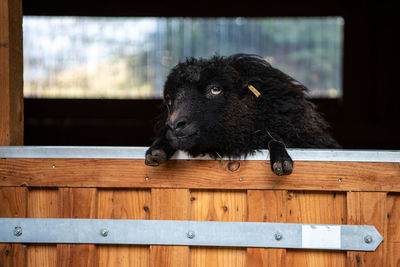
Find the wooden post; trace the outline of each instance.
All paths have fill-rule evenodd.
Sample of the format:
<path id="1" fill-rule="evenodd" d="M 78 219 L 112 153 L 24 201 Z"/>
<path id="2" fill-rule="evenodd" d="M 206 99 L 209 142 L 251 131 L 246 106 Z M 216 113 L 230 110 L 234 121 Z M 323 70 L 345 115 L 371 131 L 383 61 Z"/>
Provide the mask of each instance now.
<path id="1" fill-rule="evenodd" d="M 255 222 L 279 222 L 286 223 L 286 217 L 287 191 L 283 190 L 248 190 L 248 221 Z M 269 266 L 273 267 L 286 266 L 286 249 L 276 248 L 247 248 L 247 266 L 258 267 Z"/>
<path id="2" fill-rule="evenodd" d="M 23 67 L 22 40 L 22 0 L 0 0 L 0 145 L 23 145 L 23 79 L 22 72 Z"/>
<path id="3" fill-rule="evenodd" d="M 380 245 L 374 252 L 347 251 L 347 266 L 390 266 L 386 264 L 387 256 L 387 234 L 386 236 L 387 228 L 387 196 L 386 192 L 347 192 L 347 224 L 364 225 L 374 225 L 383 237 L 384 241 Z"/>
<path id="4" fill-rule="evenodd" d="M 0 217 L 21 218 L 26 217 L 27 213 L 27 187 L 0 187 Z M 2 243 L 0 246 L 0 266 L 18 267 L 22 267 L 26 266 L 26 246 L 19 244 L 6 244 Z"/>
<path id="5" fill-rule="evenodd" d="M 89 218 L 94 219 L 96 215 L 97 188 L 59 188 L 58 192 L 59 196 L 60 218 Z M 95 267 L 95 244 L 57 244 L 57 265 L 61 267 L 76 266 Z"/>
<path id="6" fill-rule="evenodd" d="M 152 204 L 151 219 L 164 220 L 188 220 L 190 215 L 189 206 L 190 193 L 188 189 L 152 189 L 151 192 Z M 189 256 L 189 246 L 164 246 L 152 245 L 150 248 L 150 267 L 172 267 L 176 266 L 183 267 L 188 267 L 190 259 Z"/>
<path id="7" fill-rule="evenodd" d="M 150 190 L 133 189 L 111 190 L 107 189 L 105 190 L 99 190 L 97 200 L 97 218 L 104 219 L 150 219 L 151 205 L 151 199 Z M 102 267 L 112 266 L 125 267 L 149 267 L 149 246 L 110 245 L 97 245 L 96 247 L 97 253 L 95 266 Z M 87 266 L 85 265 L 75 265 L 78 266 Z"/>

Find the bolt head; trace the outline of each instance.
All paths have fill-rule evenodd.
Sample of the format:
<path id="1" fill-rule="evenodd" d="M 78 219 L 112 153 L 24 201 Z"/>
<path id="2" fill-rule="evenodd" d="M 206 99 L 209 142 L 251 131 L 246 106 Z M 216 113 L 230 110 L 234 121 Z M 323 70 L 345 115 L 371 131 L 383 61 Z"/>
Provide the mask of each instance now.
<path id="1" fill-rule="evenodd" d="M 372 236 L 368 235 L 364 237 L 364 239 L 365 243 L 369 244 L 373 242 Z"/>
<path id="2" fill-rule="evenodd" d="M 104 237 L 108 236 L 109 231 L 106 229 L 101 229 L 100 234 Z"/>
<path id="3" fill-rule="evenodd" d="M 22 234 L 22 228 L 18 226 L 14 228 L 14 235 L 17 236 L 21 236 Z"/>
<path id="4" fill-rule="evenodd" d="M 195 236 L 195 235 L 194 231 L 189 231 L 188 233 L 187 231 L 187 236 L 189 239 L 193 239 Z"/>
<path id="5" fill-rule="evenodd" d="M 284 237 L 283 236 L 282 234 L 278 232 L 278 233 L 275 234 L 275 239 L 279 241 L 280 240 Z"/>

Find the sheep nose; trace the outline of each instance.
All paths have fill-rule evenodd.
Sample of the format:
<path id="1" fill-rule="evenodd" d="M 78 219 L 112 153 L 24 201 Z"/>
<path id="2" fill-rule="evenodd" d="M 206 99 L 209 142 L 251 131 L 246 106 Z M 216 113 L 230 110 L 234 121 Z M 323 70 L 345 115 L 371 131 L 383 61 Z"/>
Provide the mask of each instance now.
<path id="1" fill-rule="evenodd" d="M 185 128 L 187 124 L 187 120 L 184 118 L 179 118 L 174 121 L 175 122 L 168 123 L 168 125 L 175 134 L 175 135 L 179 135 L 182 134 L 182 130 Z"/>

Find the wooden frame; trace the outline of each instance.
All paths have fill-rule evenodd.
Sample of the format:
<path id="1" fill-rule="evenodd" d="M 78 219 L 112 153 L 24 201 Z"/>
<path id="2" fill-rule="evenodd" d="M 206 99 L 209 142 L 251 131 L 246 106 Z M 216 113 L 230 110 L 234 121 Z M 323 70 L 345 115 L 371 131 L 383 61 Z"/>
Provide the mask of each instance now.
<path id="1" fill-rule="evenodd" d="M 2 158 L 0 162 L 0 217 L 57 218 L 147 219 L 179 220 L 242 221 L 338 224 L 359 224 L 374 225 L 385 239 L 375 252 L 359 252 L 253 248 L 194 247 L 187 246 L 83 245 L 62 244 L 52 245 L 39 244 L 26 246 L 5 244 L 0 246 L 0 259 L 12 266 L 152 266 L 224 266 L 228 267 L 251 266 L 396 266 L 400 261 L 400 172 L 399 163 L 343 162 L 296 162 L 294 174 L 284 177 L 274 176 L 267 161 L 240 161 L 240 169 L 234 172 L 228 170 L 228 161 L 196 160 L 173 160 L 163 166 L 157 168 L 145 166 L 142 159 L 74 159 Z"/>
<path id="2" fill-rule="evenodd" d="M 144 160 L 114 159 L 0 159 L 0 186 L 57 187 L 87 187 L 110 188 L 187 188 L 210 189 L 265 189 L 335 191 L 361 191 L 400 192 L 400 172 L 399 163 L 315 162 L 296 162 L 295 171 L 291 176 L 279 177 L 271 173 L 268 161 L 241 161 L 240 169 L 235 172 L 230 172 L 227 166 L 229 162 L 225 162 L 202 160 L 195 163 L 184 160 L 172 160 L 165 165 L 155 168 L 144 165 Z"/>
<path id="3" fill-rule="evenodd" d="M 23 100 L 22 55 L 22 1 L 18 0 L 0 0 L 0 130 L 0 145 L 23 145 L 23 126 L 24 122 L 23 109 L 24 105 Z"/>

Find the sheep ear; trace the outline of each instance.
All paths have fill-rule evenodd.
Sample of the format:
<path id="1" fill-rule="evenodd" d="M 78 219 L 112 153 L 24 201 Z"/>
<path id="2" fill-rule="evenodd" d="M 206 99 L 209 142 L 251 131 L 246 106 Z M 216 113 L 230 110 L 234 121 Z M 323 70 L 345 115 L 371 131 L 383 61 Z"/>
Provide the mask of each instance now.
<path id="1" fill-rule="evenodd" d="M 240 74 L 239 71 L 238 71 L 232 66 L 230 66 L 232 72 L 235 79 L 238 80 L 240 78 Z"/>
<path id="2" fill-rule="evenodd" d="M 250 92 L 248 88 L 249 83 L 248 80 L 243 81 L 239 71 L 235 68 L 232 66 L 230 66 L 235 82 L 236 83 L 239 90 L 238 91 L 239 96 L 240 98 L 244 98 Z"/>

